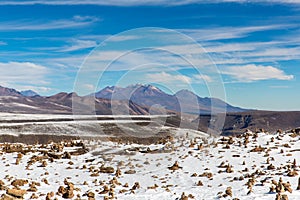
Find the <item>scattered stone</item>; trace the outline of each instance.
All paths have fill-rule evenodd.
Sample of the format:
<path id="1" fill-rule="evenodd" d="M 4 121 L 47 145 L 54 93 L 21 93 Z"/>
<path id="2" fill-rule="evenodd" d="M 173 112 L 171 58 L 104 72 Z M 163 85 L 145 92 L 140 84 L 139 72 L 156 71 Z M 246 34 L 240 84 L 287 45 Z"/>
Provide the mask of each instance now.
<path id="1" fill-rule="evenodd" d="M 225 194 L 231 197 L 232 197 L 232 188 L 231 187 L 227 187 L 226 191 L 225 189 Z"/>
<path id="2" fill-rule="evenodd" d="M 180 169 L 181 169 L 183 168 L 179 166 L 178 161 L 177 161 L 170 167 L 168 167 L 169 170 L 173 170 L 174 171 Z"/>
<path id="3" fill-rule="evenodd" d="M 188 200 L 188 196 L 186 196 L 184 192 L 183 192 L 179 200 Z"/>
<path id="4" fill-rule="evenodd" d="M 12 186 L 16 187 L 20 186 L 24 186 L 24 185 L 28 184 L 28 180 L 18 179 L 17 179 L 12 182 L 11 183 Z"/>
<path id="5" fill-rule="evenodd" d="M 109 191 L 110 190 L 108 186 L 106 185 L 104 185 L 103 190 L 98 194 L 107 194 Z"/>
<path id="6" fill-rule="evenodd" d="M 296 190 L 300 190 L 300 176 L 298 179 L 298 185 Z"/>
<path id="7" fill-rule="evenodd" d="M 132 188 L 131 190 L 135 190 L 140 188 L 140 186 L 139 182 L 135 182 L 135 183 Z"/>
<path id="8" fill-rule="evenodd" d="M 199 180 L 197 184 L 197 186 L 203 186 L 203 185 L 202 181 Z"/>
<path id="9" fill-rule="evenodd" d="M 23 198 L 23 196 L 27 193 L 26 190 L 16 189 L 7 189 L 6 194 L 10 195 L 17 198 Z"/>
<path id="10" fill-rule="evenodd" d="M 114 171 L 115 171 L 113 167 L 104 167 L 104 166 L 103 164 L 100 168 L 100 172 L 103 173 L 114 173 Z"/>
<path id="11" fill-rule="evenodd" d="M 298 174 L 296 170 L 291 170 L 293 171 L 289 171 L 287 174 L 287 176 L 292 177 L 298 176 Z"/>
<path id="12" fill-rule="evenodd" d="M 134 170 L 128 170 L 123 173 L 127 174 L 135 174 L 137 172 Z"/>

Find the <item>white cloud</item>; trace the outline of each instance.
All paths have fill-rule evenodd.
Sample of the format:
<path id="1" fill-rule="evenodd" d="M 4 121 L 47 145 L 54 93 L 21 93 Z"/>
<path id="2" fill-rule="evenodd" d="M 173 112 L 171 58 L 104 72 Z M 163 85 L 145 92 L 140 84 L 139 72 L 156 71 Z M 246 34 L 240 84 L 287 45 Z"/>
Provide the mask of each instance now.
<path id="1" fill-rule="evenodd" d="M 0 76 L 1 84 L 15 84 L 17 83 L 22 85 L 22 83 L 27 84 L 48 84 L 48 83 L 45 79 L 46 75 L 50 72 L 49 71 L 46 67 L 32 63 L 28 62 L 10 62 L 6 63 L 0 63 Z"/>
<path id="2" fill-rule="evenodd" d="M 179 74 L 175 75 L 164 72 L 160 72 L 162 73 L 157 73 L 149 74 L 145 75 L 152 81 L 150 82 L 160 83 L 164 83 L 168 84 L 172 83 L 176 83 L 183 84 L 181 83 L 187 84 L 191 84 L 192 80 L 191 78 L 184 75 Z"/>
<path id="3" fill-rule="evenodd" d="M 198 75 L 194 75 L 195 81 L 197 82 L 201 81 L 199 82 L 203 82 L 203 81 L 207 83 L 213 82 L 213 78 L 207 75 L 201 74 L 196 74 Z"/>
<path id="4" fill-rule="evenodd" d="M 293 24 L 272 24 L 270 25 L 253 26 L 243 27 L 212 27 L 208 29 L 177 29 L 178 31 L 188 35 L 189 36 L 198 41 L 206 41 L 219 40 L 230 39 L 239 38 L 243 38 L 252 33 L 256 32 L 274 30 L 281 30 L 287 28 L 295 27 L 295 25 Z"/>
<path id="5" fill-rule="evenodd" d="M 9 85 L 11 86 L 9 87 L 16 88 L 20 91 L 28 90 L 32 90 L 38 93 L 46 93 L 52 91 L 52 88 L 47 87 L 43 87 L 31 85 Z"/>
<path id="6" fill-rule="evenodd" d="M 141 37 L 137 35 L 123 35 L 125 36 L 119 35 L 113 35 L 113 36 L 108 38 L 109 41 L 112 42 L 118 42 L 132 40 L 138 39 Z"/>
<path id="7" fill-rule="evenodd" d="M 8 43 L 1 41 L 0 41 L 0 46 L 8 45 L 6 44 Z"/>
<path id="8" fill-rule="evenodd" d="M 75 39 L 77 40 L 72 40 L 71 44 L 70 46 L 66 46 L 61 49 L 60 51 L 63 52 L 67 52 L 79 50 L 90 48 L 96 47 L 97 46 L 97 42 L 96 41 L 88 40 L 79 40 Z"/>
<path id="9" fill-rule="evenodd" d="M 89 84 L 84 84 L 83 87 L 89 90 L 95 90 L 95 85 Z"/>
<path id="10" fill-rule="evenodd" d="M 290 80 L 294 78 L 294 76 L 285 74 L 285 72 L 279 69 L 272 66 L 264 66 L 260 65 L 248 64 L 250 65 L 229 67 L 221 73 L 229 75 L 241 82 L 250 82 L 255 81 L 272 79 L 283 80 Z"/>
<path id="11" fill-rule="evenodd" d="M 0 25 L 0 31 L 8 31 L 29 30 L 46 30 L 57 29 L 76 28 L 86 26 L 100 20 L 98 18 L 89 16 L 75 16 L 71 19 L 63 19 L 45 22 L 45 21 L 36 20 L 34 21 L 32 20 L 28 21 L 24 20 L 20 21 L 15 21 L 1 22 Z"/>
<path id="12" fill-rule="evenodd" d="M 259 49 L 269 48 L 274 46 L 283 45 L 286 43 L 282 41 L 268 41 L 266 42 L 247 42 L 235 43 L 237 42 L 231 43 L 226 42 L 228 43 L 214 42 L 204 43 L 203 45 L 206 51 L 206 52 L 217 53 L 240 51 L 253 51 Z"/>

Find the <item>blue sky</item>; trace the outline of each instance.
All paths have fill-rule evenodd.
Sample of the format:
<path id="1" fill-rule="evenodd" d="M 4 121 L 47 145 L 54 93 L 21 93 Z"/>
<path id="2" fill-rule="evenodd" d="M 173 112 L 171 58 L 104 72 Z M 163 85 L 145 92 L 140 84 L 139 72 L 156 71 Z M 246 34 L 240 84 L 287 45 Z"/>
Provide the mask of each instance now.
<path id="1" fill-rule="evenodd" d="M 96 0 L 51 1 L 37 0 L 18 1 L 14 0 L 2 0 L 0 4 L 0 85 L 15 88 L 19 90 L 32 89 L 43 95 L 51 95 L 61 91 L 70 92 L 74 90 L 81 94 L 88 93 L 110 85 L 124 86 L 137 83 L 157 85 L 169 92 L 175 92 L 181 89 L 191 89 L 200 96 L 212 96 L 220 98 L 234 105 L 249 108 L 276 110 L 300 110 L 300 79 L 300 2 L 275 0 L 264 1 L 256 0 L 250 2 L 241 0 L 193 1 L 150 0 L 144 1 L 131 0 L 127 1 L 115 0 L 100 1 Z"/>

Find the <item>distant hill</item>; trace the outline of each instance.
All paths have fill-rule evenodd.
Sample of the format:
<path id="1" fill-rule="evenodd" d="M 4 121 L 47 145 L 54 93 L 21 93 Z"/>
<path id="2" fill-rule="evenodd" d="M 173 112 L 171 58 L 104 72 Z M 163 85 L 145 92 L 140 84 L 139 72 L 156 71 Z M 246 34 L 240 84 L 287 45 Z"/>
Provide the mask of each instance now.
<path id="1" fill-rule="evenodd" d="M 203 98 L 198 96 L 192 92 L 187 90 L 182 90 L 173 95 L 166 93 L 154 86 L 137 84 L 123 88 L 114 86 L 105 88 L 94 94 L 85 96 L 80 96 L 75 93 L 67 93 L 63 92 L 47 97 L 40 96 L 36 93 L 32 91 L 26 91 L 20 92 L 11 88 L 0 87 L 0 112 L 40 114 L 73 114 L 124 115 L 129 115 L 172 114 L 177 116 L 169 118 L 167 122 L 170 126 L 191 127 L 207 132 L 208 129 L 215 130 L 219 133 L 222 132 L 223 135 L 238 134 L 247 130 L 264 129 L 270 132 L 274 132 L 278 129 L 288 130 L 300 127 L 300 112 L 278 112 L 254 110 L 247 110 L 233 106 L 219 99 L 213 98 Z M 218 129 L 220 120 L 217 119 L 226 119 L 221 131 Z M 215 111 L 212 116 L 211 108 L 213 104 Z M 225 107 L 228 113 L 223 113 Z"/>
<path id="2" fill-rule="evenodd" d="M 113 100 L 97 98 L 96 99 L 92 96 L 79 96 L 75 93 L 67 93 L 63 92 L 47 97 L 43 97 L 31 90 L 27 91 L 20 92 L 14 89 L 2 87 L 0 85 L 0 112 L 19 113 L 42 114 L 73 114 L 74 109 L 76 114 L 89 114 L 110 115 L 114 114 L 121 115 L 125 114 L 136 115 L 149 115 L 149 108 L 147 107 L 141 106 L 131 101 L 123 100 Z M 152 114 L 162 114 L 162 112 L 158 109 L 152 109 Z"/>
<path id="3" fill-rule="evenodd" d="M 247 110 L 237 107 L 235 107 L 219 99 L 215 98 L 203 98 L 198 96 L 192 92 L 188 90 L 182 90 L 173 95 L 168 94 L 164 92 L 155 86 L 149 85 L 135 84 L 137 85 L 131 85 L 125 88 L 112 86 L 110 87 L 106 87 L 93 95 L 97 98 L 107 99 L 122 100 L 130 100 L 135 103 L 142 106 L 149 107 L 155 105 L 159 105 L 163 107 L 168 110 L 172 110 L 178 112 L 182 112 L 192 114 L 206 114 L 211 113 L 212 106 L 214 106 L 215 112 L 242 112 Z"/>
<path id="4" fill-rule="evenodd" d="M 22 94 L 16 90 L 11 88 L 8 88 L 0 86 L 0 96 L 22 96 Z"/>
<path id="5" fill-rule="evenodd" d="M 248 129 L 252 131 L 257 131 L 255 130 L 263 129 L 268 132 L 273 133 L 279 129 L 284 130 L 289 130 L 294 129 L 300 127 L 300 111 L 266 111 L 254 110 L 256 111 L 251 111 L 236 113 L 227 113 L 225 117 L 225 122 L 222 128 L 222 134 L 225 135 L 239 134 L 246 131 Z M 217 127 L 213 122 L 211 124 L 211 119 L 216 119 L 224 116 L 220 114 L 215 116 L 207 115 L 200 115 L 197 119 L 193 121 L 198 123 L 198 128 L 203 131 L 206 132 L 209 126 L 213 129 Z"/>
<path id="6" fill-rule="evenodd" d="M 27 90 L 19 92 L 24 96 L 28 97 L 39 96 L 41 96 L 39 94 L 32 90 Z"/>
<path id="7" fill-rule="evenodd" d="M 20 92 L 11 88 L 0 87 L 0 102 L 2 105 L 0 108 L 0 112 L 11 112 L 34 113 L 72 113 L 72 108 L 79 108 L 78 113 L 86 114 L 90 114 L 94 111 L 98 114 L 138 114 L 150 114 L 171 113 L 204 114 L 210 114 L 213 106 L 214 113 L 225 112 L 242 112 L 247 110 L 237 107 L 235 107 L 219 99 L 214 98 L 200 97 L 188 90 L 182 90 L 173 95 L 166 93 L 155 86 L 149 85 L 136 84 L 124 88 L 115 86 L 107 87 L 94 94 L 86 96 L 79 96 L 75 93 L 67 93 L 63 92 L 47 97 L 43 97 L 31 90 L 24 91 Z"/>

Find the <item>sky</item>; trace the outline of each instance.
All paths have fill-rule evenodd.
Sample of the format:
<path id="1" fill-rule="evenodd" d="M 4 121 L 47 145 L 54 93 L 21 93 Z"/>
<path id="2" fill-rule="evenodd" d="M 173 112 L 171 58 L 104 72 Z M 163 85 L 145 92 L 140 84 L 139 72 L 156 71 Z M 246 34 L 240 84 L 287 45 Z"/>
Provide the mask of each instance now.
<path id="1" fill-rule="evenodd" d="M 202 0 L 148 0 L 144 1 L 132 0 L 67 0 L 63 1 L 25 0 L 2 0 L 0 4 L 0 85 L 21 90 L 31 89 L 42 95 L 48 96 L 62 91 L 69 92 L 75 91 L 82 96 L 109 86 L 116 85 L 124 87 L 138 83 L 155 85 L 167 92 L 174 93 L 182 89 L 188 89 L 203 97 L 217 97 L 235 106 L 246 108 L 269 110 L 300 110 L 300 38 L 300 0 L 255 0 L 250 2 L 243 0 L 218 0 L 214 1 Z"/>

